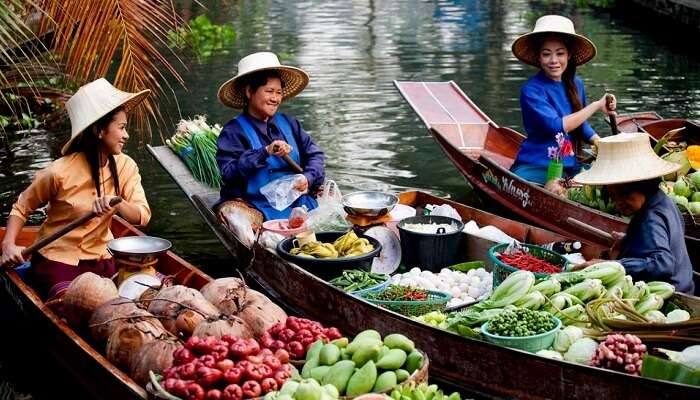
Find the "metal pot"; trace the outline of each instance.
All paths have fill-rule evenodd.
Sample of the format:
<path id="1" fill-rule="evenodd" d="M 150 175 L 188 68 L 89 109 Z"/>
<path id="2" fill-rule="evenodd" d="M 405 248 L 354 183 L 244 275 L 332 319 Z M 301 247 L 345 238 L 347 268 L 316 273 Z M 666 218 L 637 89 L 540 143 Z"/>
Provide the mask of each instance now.
<path id="1" fill-rule="evenodd" d="M 155 275 L 156 271 L 155 267 L 158 261 L 159 256 L 169 250 L 172 245 L 170 241 L 160 238 L 148 236 L 128 236 L 111 240 L 107 245 L 107 249 L 114 257 L 118 273 L 117 283 L 120 284 L 126 280 L 131 275 L 143 273 L 151 275 Z"/>
<path id="2" fill-rule="evenodd" d="M 359 191 L 343 196 L 342 201 L 343 206 L 346 212 L 351 215 L 373 217 L 383 216 L 392 210 L 398 202 L 398 197 L 392 194 L 376 191 Z"/>

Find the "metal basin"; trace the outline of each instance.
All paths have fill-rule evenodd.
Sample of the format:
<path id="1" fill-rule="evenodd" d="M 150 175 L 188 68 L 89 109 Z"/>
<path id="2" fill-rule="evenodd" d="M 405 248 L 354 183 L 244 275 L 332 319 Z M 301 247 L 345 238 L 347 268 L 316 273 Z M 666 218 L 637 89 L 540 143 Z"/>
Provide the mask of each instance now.
<path id="1" fill-rule="evenodd" d="M 376 191 L 361 191 L 344 195 L 342 199 L 342 203 L 346 212 L 351 215 L 375 217 L 384 215 L 391 211 L 398 202 L 398 197 L 392 194 Z"/>
<path id="2" fill-rule="evenodd" d="M 107 245 L 110 252 L 116 257 L 143 257 L 160 255 L 170 249 L 172 245 L 170 241 L 161 238 L 148 236 L 130 236 L 111 240 Z"/>

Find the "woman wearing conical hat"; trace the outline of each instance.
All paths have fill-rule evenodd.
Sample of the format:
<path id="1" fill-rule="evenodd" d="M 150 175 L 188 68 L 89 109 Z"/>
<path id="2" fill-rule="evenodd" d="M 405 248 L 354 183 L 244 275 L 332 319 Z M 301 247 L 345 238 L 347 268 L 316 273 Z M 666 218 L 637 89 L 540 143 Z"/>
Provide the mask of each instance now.
<path id="1" fill-rule="evenodd" d="M 308 75 L 301 69 L 281 64 L 274 53 L 260 52 L 245 56 L 238 64 L 238 74 L 220 87 L 218 97 L 221 103 L 229 107 L 242 110 L 238 116 L 226 124 L 219 135 L 217 159 L 223 182 L 220 203 L 239 198 L 252 205 L 263 214 L 265 220 L 288 218 L 293 207 L 304 206 L 311 210 L 317 206 L 316 200 L 308 194 L 320 186 L 324 180 L 324 154 L 305 131 L 296 118 L 277 112 L 281 103 L 295 96 L 305 88 L 309 80 Z M 295 189 L 303 193 L 292 205 L 283 210 L 274 209 L 261 193 L 260 188 L 272 181 L 295 173 L 285 161 L 282 156 L 288 156 L 303 169 L 300 180 L 295 184 Z"/>
<path id="2" fill-rule="evenodd" d="M 23 248 L 15 244 L 17 237 L 31 212 L 47 204 L 47 217 L 39 230 L 39 239 L 49 235 L 76 219 L 92 211 L 96 213 L 96 217 L 46 246 L 32 256 L 32 265 L 28 272 L 28 278 L 42 297 L 56 297 L 61 295 L 72 279 L 84 272 L 92 272 L 109 278 L 115 273 L 115 265 L 105 245 L 113 238 L 110 228 L 111 216 L 118 214 L 132 224 L 145 225 L 152 215 L 144 193 L 136 163 L 121 151 L 129 137 L 126 129 L 128 113 L 150 93 L 148 89 L 137 93 L 129 93 L 118 90 L 102 78 L 82 86 L 67 102 L 66 107 L 71 123 L 71 137 L 61 150 L 62 156 L 37 173 L 29 187 L 21 193 L 8 218 L 5 238 L 2 243 L 2 264 L 18 264 L 24 262 L 21 252 Z M 110 200 L 118 195 L 124 200 L 110 208 Z"/>
<path id="3" fill-rule="evenodd" d="M 576 75 L 576 67 L 589 61 L 596 55 L 596 49 L 593 43 L 586 37 L 576 34 L 572 21 L 565 17 L 556 15 L 546 15 L 537 20 L 533 31 L 517 38 L 512 45 L 512 52 L 522 62 L 536 67 L 540 70 L 521 87 L 520 101 L 524 128 L 528 137 L 523 141 L 511 170 L 523 179 L 545 185 L 549 161 L 548 148 L 557 146 L 556 134 L 563 133 L 565 139 L 569 139 L 580 154 L 583 142 L 595 144 L 599 137 L 586 120 L 598 111 L 608 113 L 614 111 L 616 106 L 614 99 L 607 107 L 605 97 L 587 105 L 585 91 L 582 80 Z M 572 176 L 580 170 L 580 165 L 575 156 L 568 156 L 563 159 L 565 175 Z"/>
<path id="4" fill-rule="evenodd" d="M 673 284 L 677 291 L 690 294 L 694 292 L 693 271 L 685 242 L 684 222 L 676 204 L 659 188 L 661 177 L 679 170 L 681 165 L 663 160 L 654 153 L 646 134 L 636 133 L 621 133 L 617 135 L 600 139 L 597 158 L 590 169 L 575 176 L 574 180 L 580 184 L 605 186 L 620 213 L 631 218 L 626 234 L 622 240 L 618 260 L 635 280 L 652 281 L 665 281 Z M 578 269 L 602 261 L 593 260 L 576 267 Z"/>

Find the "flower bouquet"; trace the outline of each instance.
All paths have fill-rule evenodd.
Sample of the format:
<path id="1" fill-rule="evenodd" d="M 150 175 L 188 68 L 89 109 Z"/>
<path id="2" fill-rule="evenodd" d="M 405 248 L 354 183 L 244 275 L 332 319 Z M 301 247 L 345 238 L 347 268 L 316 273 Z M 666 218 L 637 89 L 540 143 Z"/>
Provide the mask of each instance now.
<path id="1" fill-rule="evenodd" d="M 563 174 L 563 158 L 574 155 L 573 144 L 569 139 L 566 139 L 564 133 L 559 132 L 556 136 L 556 140 L 557 146 L 548 146 L 548 156 L 550 160 L 547 173 L 547 182 L 553 179 L 561 178 Z"/>

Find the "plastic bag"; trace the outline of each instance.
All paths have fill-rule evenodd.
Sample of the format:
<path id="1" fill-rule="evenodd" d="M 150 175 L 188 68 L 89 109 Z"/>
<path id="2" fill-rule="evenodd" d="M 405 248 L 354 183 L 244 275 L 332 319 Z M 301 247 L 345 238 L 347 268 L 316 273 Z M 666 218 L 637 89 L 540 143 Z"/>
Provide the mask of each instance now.
<path id="1" fill-rule="evenodd" d="M 232 208 L 223 213 L 223 217 L 225 218 L 227 227 L 230 229 L 243 244 L 249 247 L 255 242 L 255 233 L 253 229 L 251 219 L 247 213 L 240 208 Z"/>
<path id="2" fill-rule="evenodd" d="M 301 179 L 305 179 L 303 174 L 297 174 L 293 175 L 287 175 L 268 183 L 259 189 L 260 191 L 265 197 L 273 208 L 279 211 L 281 211 L 287 208 L 304 193 L 294 189 L 294 185 Z"/>
<path id="3" fill-rule="evenodd" d="M 261 235 L 260 240 L 260 244 L 266 248 L 270 249 L 276 252 L 276 247 L 279 242 L 284 239 L 284 236 L 274 232 L 268 231 L 264 231 Z"/>
<path id="4" fill-rule="evenodd" d="M 427 205 L 426 208 L 430 210 L 430 216 L 443 216 L 452 218 L 461 221 L 461 217 L 457 211 L 451 206 L 447 204 L 440 205 Z"/>
<path id="5" fill-rule="evenodd" d="M 343 208 L 342 201 L 342 195 L 336 183 L 332 180 L 328 180 L 324 185 L 323 192 L 317 199 L 318 207 L 310 211 L 306 223 L 308 228 L 314 232 L 329 231 L 343 231 L 349 229 L 351 225 L 347 222 L 346 218 L 347 214 Z"/>

